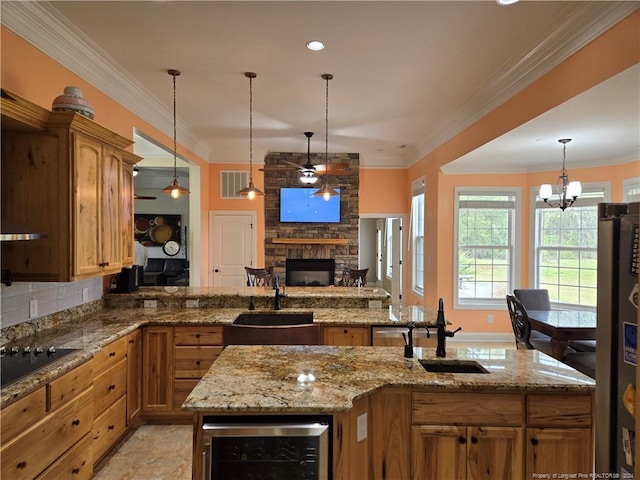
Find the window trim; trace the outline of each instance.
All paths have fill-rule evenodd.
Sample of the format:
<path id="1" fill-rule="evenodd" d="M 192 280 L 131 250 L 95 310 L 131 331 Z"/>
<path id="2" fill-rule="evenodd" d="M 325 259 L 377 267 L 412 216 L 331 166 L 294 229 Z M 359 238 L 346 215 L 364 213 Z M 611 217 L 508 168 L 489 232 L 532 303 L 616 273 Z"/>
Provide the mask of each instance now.
<path id="1" fill-rule="evenodd" d="M 511 260 L 509 268 L 509 273 L 511 280 L 511 291 L 518 284 L 518 278 L 516 265 L 520 259 L 521 245 L 521 233 L 522 188 L 505 186 L 499 187 L 468 187 L 454 187 L 454 206 L 453 273 L 453 284 L 454 308 L 464 310 L 493 310 L 504 307 L 504 298 L 485 300 L 471 299 L 461 302 L 458 294 L 459 276 L 458 278 L 459 264 L 457 251 L 459 247 L 459 198 L 461 194 L 468 195 L 511 195 L 515 197 L 515 204 L 511 237 Z"/>
<path id="2" fill-rule="evenodd" d="M 536 222 L 537 202 L 540 186 L 532 186 L 530 190 L 529 235 L 529 282 L 530 288 L 537 288 L 538 282 L 537 248 L 538 234 L 538 230 Z M 610 202 L 611 192 L 611 182 L 596 182 L 582 183 L 582 191 L 587 193 L 599 191 L 603 191 L 603 202 Z M 594 307 L 575 305 L 552 301 L 551 304 L 553 309 L 566 308 L 590 310 L 594 310 Z M 513 288 L 522 288 L 520 286 Z"/>
<path id="3" fill-rule="evenodd" d="M 426 199 L 425 190 L 426 192 L 426 185 L 424 176 L 412 181 L 412 188 L 410 220 L 410 237 L 409 239 L 410 243 L 411 259 L 412 263 L 411 268 L 411 288 L 414 295 L 424 298 L 425 282 L 424 278 L 425 272 L 425 254 L 424 250 L 426 246 L 425 237 L 425 221 Z M 417 264 L 416 259 L 418 253 L 415 247 L 416 243 L 415 241 L 416 237 L 414 233 L 414 217 L 413 205 L 414 199 L 419 195 L 423 195 L 422 224 L 423 228 L 422 237 L 423 244 L 422 259 L 422 271 L 423 275 L 422 282 L 423 286 L 419 287 L 416 283 L 416 268 Z"/>
<path id="4" fill-rule="evenodd" d="M 622 186 L 623 202 L 631 202 L 632 200 L 629 199 L 629 190 L 634 189 L 640 188 L 640 177 L 632 177 L 630 178 L 625 178 L 622 182 Z M 639 200 L 634 200 L 635 202 Z"/>

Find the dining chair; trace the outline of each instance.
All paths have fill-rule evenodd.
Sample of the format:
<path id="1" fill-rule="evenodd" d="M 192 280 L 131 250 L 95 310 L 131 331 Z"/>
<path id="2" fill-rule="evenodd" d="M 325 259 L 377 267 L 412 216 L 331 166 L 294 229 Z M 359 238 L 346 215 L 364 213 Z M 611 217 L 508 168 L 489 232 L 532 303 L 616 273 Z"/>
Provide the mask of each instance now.
<path id="1" fill-rule="evenodd" d="M 321 345 L 321 326 L 317 324 L 280 325 L 276 326 L 246 325 L 241 325 L 231 324 L 223 326 L 223 337 L 225 346 L 230 345 Z"/>
<path id="2" fill-rule="evenodd" d="M 552 356 L 551 337 L 540 332 L 532 330 L 528 314 L 526 309 L 517 297 L 507 294 L 506 299 L 507 305 L 514 334 L 517 348 L 523 345 L 528 349 L 535 349 Z"/>
<path id="3" fill-rule="evenodd" d="M 273 278 L 273 267 L 258 268 L 244 267 L 247 275 L 247 286 L 272 286 Z"/>
<path id="4" fill-rule="evenodd" d="M 513 294 L 527 310 L 551 310 L 551 305 L 548 290 L 546 289 L 536 289 L 530 288 L 528 289 L 514 289 Z"/>
<path id="5" fill-rule="evenodd" d="M 355 269 L 346 267 L 343 271 L 342 279 L 339 284 L 342 286 L 365 286 L 367 282 L 367 276 L 369 268 L 361 269 Z"/>
<path id="6" fill-rule="evenodd" d="M 595 380 L 596 376 L 596 353 L 595 352 L 574 352 L 566 354 L 561 361 L 568 365 L 586 375 Z"/>

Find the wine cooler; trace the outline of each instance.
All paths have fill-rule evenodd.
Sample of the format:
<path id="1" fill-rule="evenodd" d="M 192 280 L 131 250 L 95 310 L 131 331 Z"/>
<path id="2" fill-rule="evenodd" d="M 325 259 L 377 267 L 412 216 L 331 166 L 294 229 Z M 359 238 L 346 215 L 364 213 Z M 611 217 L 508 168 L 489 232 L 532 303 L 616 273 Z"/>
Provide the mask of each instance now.
<path id="1" fill-rule="evenodd" d="M 281 416 L 249 417 L 235 416 L 233 417 L 206 417 L 203 426 L 203 480 L 279 480 L 286 479 L 309 480 L 330 480 L 330 434 L 331 416 L 313 417 L 293 417 Z"/>

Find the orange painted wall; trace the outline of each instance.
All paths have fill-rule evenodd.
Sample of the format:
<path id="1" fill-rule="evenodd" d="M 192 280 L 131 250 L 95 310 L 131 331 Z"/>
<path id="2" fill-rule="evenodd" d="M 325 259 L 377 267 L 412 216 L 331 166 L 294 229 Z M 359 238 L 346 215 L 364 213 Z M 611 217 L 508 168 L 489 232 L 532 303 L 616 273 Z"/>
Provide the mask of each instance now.
<path id="1" fill-rule="evenodd" d="M 407 195 L 407 171 L 404 169 L 371 169 L 361 168 L 359 174 L 360 179 L 359 194 L 359 210 L 361 214 L 395 213 L 404 213 L 408 212 L 411 198 L 409 184 L 409 195 Z"/>
<path id="2" fill-rule="evenodd" d="M 611 77 L 640 62 L 640 12 L 636 11 L 506 102 L 448 141 L 444 143 L 408 169 L 406 195 L 410 197 L 410 182 L 422 176 L 426 179 L 425 192 L 425 299 L 412 295 L 410 288 L 405 288 L 407 302 L 435 307 L 438 298 L 452 299 L 453 235 L 453 187 L 465 181 L 463 176 L 446 176 L 438 169 L 450 162 Z M 460 324 L 467 331 L 493 331 L 510 332 L 510 327 L 506 312 L 456 310 L 448 308 L 448 319 Z M 529 186 L 535 183 L 549 182 L 557 177 L 558 172 L 546 172 L 523 177 L 511 175 L 506 176 L 494 175 L 484 179 L 482 175 L 473 175 L 466 179 L 476 185 L 504 184 L 521 186 L 527 194 L 523 196 L 523 208 L 529 209 Z M 633 163 L 626 166 L 593 169 L 600 181 L 607 179 L 612 180 L 612 199 L 621 197 L 621 177 L 637 177 L 637 169 Z M 529 251 L 528 216 L 523 231 L 523 252 Z M 575 170 L 576 179 L 582 174 L 581 181 L 589 181 L 591 169 Z M 494 323 L 490 325 L 483 321 L 487 313 L 494 313 Z M 521 275 L 528 279 L 528 257 L 526 257 Z M 411 259 L 407 258 L 405 272 L 411 272 Z"/>
<path id="3" fill-rule="evenodd" d="M 62 93 L 65 86 L 73 85 L 82 89 L 84 95 L 93 105 L 95 112 L 95 121 L 126 138 L 132 139 L 134 128 L 163 144 L 168 145 L 174 143 L 172 139 L 138 117 L 118 103 L 2 26 L 0 31 L 1 41 L 0 49 L 1 57 L 1 87 L 38 105 L 50 109 L 54 98 Z M 207 192 L 210 190 L 207 162 L 182 146 L 178 142 L 177 149 L 178 155 L 201 167 L 203 173 L 201 183 L 201 245 L 208 246 L 208 224 L 209 196 Z M 201 254 L 201 265 L 200 278 L 201 284 L 206 285 L 207 279 L 208 249 L 203 248 Z"/>

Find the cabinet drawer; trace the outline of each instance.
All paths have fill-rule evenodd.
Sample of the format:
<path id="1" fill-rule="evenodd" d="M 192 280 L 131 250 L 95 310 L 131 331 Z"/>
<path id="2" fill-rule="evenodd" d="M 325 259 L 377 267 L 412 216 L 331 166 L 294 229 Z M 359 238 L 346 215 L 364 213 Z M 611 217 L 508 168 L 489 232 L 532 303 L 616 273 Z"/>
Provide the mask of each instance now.
<path id="1" fill-rule="evenodd" d="M 123 337 L 103 347 L 100 352 L 94 355 L 94 363 L 93 367 L 95 376 L 99 374 L 116 364 L 123 359 L 125 359 L 127 354 L 127 337 Z"/>
<path id="2" fill-rule="evenodd" d="M 175 411 L 181 411 L 181 406 L 182 404 L 189 394 L 195 387 L 199 381 L 198 379 L 192 380 L 180 379 L 182 380 L 175 380 L 174 385 L 174 390 L 173 403 Z"/>
<path id="3" fill-rule="evenodd" d="M 46 415 L 46 387 L 42 387 L 37 390 L 27 395 L 6 407 L 0 409 L 0 437 L 4 445 L 17 435 L 22 432 L 42 418 Z"/>
<path id="4" fill-rule="evenodd" d="M 370 332 L 369 327 L 337 326 L 331 327 L 322 327 L 322 341 L 324 345 L 343 346 L 368 346 L 370 343 Z"/>
<path id="5" fill-rule="evenodd" d="M 81 365 L 51 382 L 48 386 L 50 406 L 50 410 L 55 410 L 72 398 L 91 386 L 93 379 L 93 363 L 89 361 Z"/>
<path id="6" fill-rule="evenodd" d="M 0 477 L 13 480 L 28 479 L 34 478 L 55 461 L 67 450 L 91 430 L 93 414 L 93 389 L 90 388 L 62 407 L 48 415 L 23 433 L 8 443 L 4 443 L 0 451 L 1 473 Z M 36 448 L 39 444 L 43 448 Z"/>
<path id="7" fill-rule="evenodd" d="M 125 394 L 127 382 L 126 359 L 122 361 L 94 379 L 94 417 L 98 416 L 110 405 L 118 398 Z"/>
<path id="8" fill-rule="evenodd" d="M 497 394 L 489 393 L 438 393 L 418 392 L 413 394 L 412 409 L 412 423 L 438 425 L 446 424 L 453 425 L 483 425 L 518 426 L 523 424 L 524 418 L 524 404 L 522 394 L 514 393 Z"/>
<path id="9" fill-rule="evenodd" d="M 120 437 L 126 431 L 126 395 L 118 400 L 93 422 L 93 462 L 94 466 L 98 461 Z"/>
<path id="10" fill-rule="evenodd" d="M 590 426 L 592 422 L 592 397 L 589 395 L 574 395 L 532 394 L 527 396 L 527 424 L 537 426 L 548 426 L 552 427 L 559 426 Z"/>
<path id="11" fill-rule="evenodd" d="M 191 345 L 195 346 L 202 345 L 223 345 L 223 330 L 221 326 L 214 326 L 210 327 L 176 327 L 174 333 L 174 345 Z"/>
<path id="12" fill-rule="evenodd" d="M 84 480 L 88 480 L 92 477 L 93 471 L 93 460 L 92 435 L 88 433 L 75 445 L 35 480 L 58 480 L 63 479 Z"/>
<path id="13" fill-rule="evenodd" d="M 221 346 L 202 346 L 198 347 L 192 346 L 175 346 L 174 371 L 174 378 L 200 378 L 204 375 L 215 360 L 219 356 L 223 349 Z"/>

